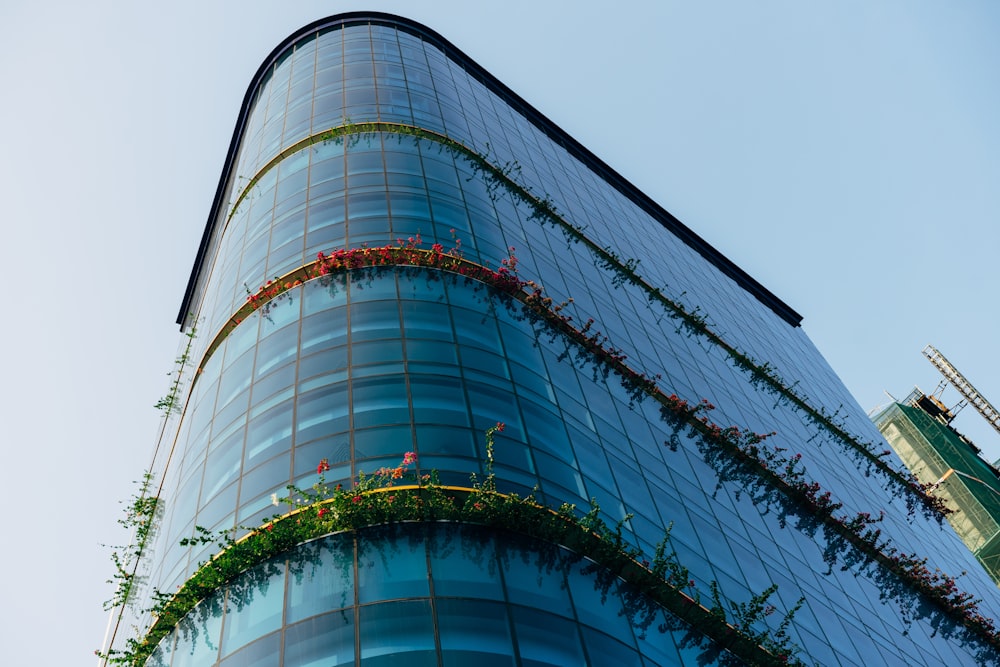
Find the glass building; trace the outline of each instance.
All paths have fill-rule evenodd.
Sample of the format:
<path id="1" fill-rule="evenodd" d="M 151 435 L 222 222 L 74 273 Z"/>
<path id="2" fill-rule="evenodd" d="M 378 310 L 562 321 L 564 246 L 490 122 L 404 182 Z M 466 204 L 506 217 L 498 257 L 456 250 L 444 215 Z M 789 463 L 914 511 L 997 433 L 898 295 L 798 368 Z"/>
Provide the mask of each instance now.
<path id="1" fill-rule="evenodd" d="M 996 663 L 998 591 L 923 491 L 900 472 L 901 463 L 800 328 L 798 314 L 438 34 L 395 15 L 341 14 L 309 25 L 285 40 L 259 68 L 245 98 L 180 313 L 181 330 L 192 334 L 189 371 L 173 397 L 152 468 L 158 509 L 130 600 L 119 615 L 112 646 L 129 660 L 152 665 L 702 665 L 793 661 L 825 665 L 967 665 Z M 141 640 L 151 622 L 164 629 L 166 614 L 141 611 L 179 590 L 221 547 L 190 537 L 228 531 L 235 539 L 261 534 L 290 483 L 307 489 L 319 478 L 349 489 L 360 474 L 396 468 L 411 451 L 410 480 L 431 474 L 445 488 L 471 488 L 492 471 L 497 493 L 525 496 L 602 536 L 626 561 L 515 525 L 472 521 L 386 521 L 303 540 L 223 580 L 154 639 Z M 317 275 L 318 253 L 369 257 L 386 246 L 387 261 Z M 649 575 L 669 579 L 667 587 L 650 585 Z M 127 645 L 134 624 L 141 641 Z"/>

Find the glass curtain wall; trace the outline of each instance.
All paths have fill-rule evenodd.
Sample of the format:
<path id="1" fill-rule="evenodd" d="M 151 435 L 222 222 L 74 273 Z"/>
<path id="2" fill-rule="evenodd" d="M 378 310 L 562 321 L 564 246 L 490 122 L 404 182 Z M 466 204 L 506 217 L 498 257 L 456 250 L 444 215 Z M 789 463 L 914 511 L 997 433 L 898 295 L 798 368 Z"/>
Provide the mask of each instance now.
<path id="1" fill-rule="evenodd" d="M 905 581 L 847 554 L 822 519 L 777 497 L 781 486 L 720 457 L 706 433 L 672 418 L 663 405 L 701 406 L 690 419 L 768 436 L 767 447 L 840 503 L 837 516 L 882 515 L 877 528 L 893 549 L 926 557 L 929 567 L 959 574 L 988 617 L 997 616 L 997 590 L 947 526 L 912 508 L 883 469 L 859 464 L 858 443 L 884 442 L 799 326 L 791 310 L 438 35 L 404 18 L 369 14 L 332 17 L 293 34 L 265 63 L 249 90 L 184 305 L 181 326 L 197 330 L 191 354 L 196 366 L 169 455 L 153 464 L 163 483 L 148 589 L 175 591 L 220 548 L 215 543 L 182 543 L 200 530 L 242 536 L 283 509 L 274 505 L 289 484 L 310 488 L 322 463 L 326 483 L 350 488 L 360 475 L 394 467 L 411 451 L 415 476 L 434 475 L 443 484 L 468 487 L 493 471 L 498 492 L 524 495 L 553 510 L 569 503 L 579 518 L 591 511 L 649 561 L 669 531 L 668 550 L 690 575 L 690 595 L 709 606 L 750 603 L 776 585 L 752 623 L 755 632 L 786 633 L 798 659 L 825 665 L 975 664 L 990 652 L 946 623 Z M 511 532 L 465 525 L 403 525 L 332 534 L 263 561 L 204 600 L 159 642 L 150 665 L 462 665 L 670 665 L 739 662 L 735 655 L 667 612 L 643 626 L 629 610 L 639 593 L 627 581 L 568 549 Z M 433 250 L 472 264 L 515 272 L 522 293 L 544 288 L 542 306 L 559 316 L 544 319 L 495 284 L 434 267 L 385 264 L 312 279 L 300 272 L 324 252 L 388 246 Z M 245 304 L 271 281 L 280 295 L 250 312 Z M 623 379 L 623 367 L 656 386 L 645 393 Z M 503 422 L 490 453 L 483 434 Z"/>

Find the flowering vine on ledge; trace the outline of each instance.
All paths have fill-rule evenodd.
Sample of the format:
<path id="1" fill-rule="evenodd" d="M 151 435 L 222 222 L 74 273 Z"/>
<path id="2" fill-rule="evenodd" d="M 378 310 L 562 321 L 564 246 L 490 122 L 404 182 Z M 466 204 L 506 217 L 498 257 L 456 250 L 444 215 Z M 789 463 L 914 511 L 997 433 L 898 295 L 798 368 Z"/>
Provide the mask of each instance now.
<path id="1" fill-rule="evenodd" d="M 534 281 L 519 279 L 513 249 L 496 270 L 465 260 L 457 250 L 446 251 L 439 243 L 427 250 L 418 247 L 423 242 L 418 235 L 389 246 L 340 250 L 318 257 L 317 261 L 302 269 L 304 278 L 322 277 L 356 269 L 396 266 L 413 266 L 446 271 L 490 285 L 500 293 L 521 302 L 528 314 L 564 335 L 605 368 L 616 373 L 634 401 L 647 396 L 660 403 L 662 417 L 677 428 L 688 428 L 701 444 L 705 457 L 725 479 L 739 479 L 748 490 L 768 488 L 754 500 L 779 503 L 783 523 L 788 514 L 799 516 L 800 526 L 813 530 L 821 526 L 828 541 L 823 557 L 831 568 L 840 558 L 845 568 L 861 563 L 861 568 L 875 563 L 883 568 L 872 573 L 888 591 L 895 585 L 885 581 L 886 571 L 935 603 L 939 610 L 973 634 L 1000 648 L 994 624 L 977 611 L 974 597 L 958 590 L 953 577 L 926 568 L 926 561 L 914 555 L 897 552 L 873 525 L 882 519 L 863 512 L 851 517 L 835 514 L 841 505 L 815 482 L 807 482 L 800 455 L 784 457 L 779 449 L 761 444 L 770 434 L 745 433 L 736 427 L 722 427 L 709 421 L 705 413 L 715 407 L 705 401 L 694 406 L 659 389 L 660 376 L 648 376 L 629 367 L 625 353 L 610 345 L 606 335 L 593 329 L 593 319 L 577 328 L 572 317 L 560 312 L 566 304 L 555 304 Z M 245 314 L 264 307 L 296 285 L 294 280 L 265 285 L 258 294 L 269 293 L 270 297 L 248 298 Z M 942 500 L 920 489 L 921 507 L 933 519 L 949 511 Z M 911 513 L 916 508 L 908 502 Z M 901 610 L 908 606 L 900 601 Z"/>
<path id="2" fill-rule="evenodd" d="M 602 267 L 614 272 L 613 285 L 629 283 L 646 292 L 651 302 L 658 302 L 670 316 L 680 321 L 680 326 L 721 348 L 737 367 L 749 373 L 752 382 L 779 396 L 804 414 L 807 419 L 840 440 L 859 461 L 882 474 L 893 484 L 933 511 L 944 507 L 927 493 L 928 488 L 908 472 L 898 470 L 886 461 L 880 447 L 855 437 L 834 421 L 836 414 L 831 415 L 822 408 L 815 408 L 777 373 L 776 369 L 768 363 L 761 363 L 732 345 L 710 327 L 706 317 L 695 309 L 691 310 L 666 294 L 665 290 L 648 283 L 637 271 L 639 260 L 623 258 L 613 250 L 597 244 L 586 235 L 585 229 L 574 223 L 557 209 L 551 197 L 536 194 L 531 187 L 517 181 L 522 169 L 516 161 L 503 162 L 491 153 L 490 145 L 486 145 L 484 154 L 447 135 L 417 126 L 392 122 L 347 122 L 314 134 L 286 148 L 264 165 L 244 186 L 229 211 L 227 222 L 263 176 L 289 156 L 318 143 L 349 141 L 371 133 L 397 134 L 434 142 L 449 149 L 469 163 L 474 171 L 486 175 L 491 198 L 499 187 L 531 208 L 530 218 L 551 224 L 558 228 L 573 242 L 582 243 Z M 944 516 L 940 512 L 934 517 L 940 522 Z"/>
<path id="3" fill-rule="evenodd" d="M 584 516 L 577 515 L 575 506 L 565 504 L 555 511 L 538 504 L 533 497 L 498 492 L 492 469 L 493 438 L 505 428 L 501 422 L 487 431 L 487 474 L 480 483 L 473 474 L 471 487 L 440 486 L 435 473 L 418 476 L 409 468 L 416 462 L 416 454 L 407 451 L 398 467 L 380 469 L 371 475 L 360 474 L 353 486 L 328 486 L 323 475 L 331 468 L 325 458 L 316 466 L 319 479 L 309 490 L 290 485 L 288 496 L 279 500 L 292 508 L 287 514 L 275 516 L 237 541 L 228 530 L 215 535 L 198 526 L 196 536 L 182 540 L 182 545 L 217 544 L 222 550 L 201 566 L 174 595 L 157 595 L 158 602 L 151 611 L 155 619 L 143 638 L 129 641 L 126 649 L 101 655 L 113 664 L 141 666 L 160 642 L 195 605 L 258 564 L 311 539 L 338 532 L 400 522 L 459 522 L 510 531 L 565 547 L 599 565 L 608 575 L 596 577 L 603 595 L 618 577 L 631 584 L 642 595 L 630 595 L 623 610 L 633 625 L 643 631 L 658 617 L 659 608 L 667 609 L 697 635 L 711 639 L 714 651 L 726 650 L 749 663 L 760 665 L 801 665 L 787 630 L 802 600 L 771 630 L 763 621 L 776 610 L 768 601 L 778 588 L 774 585 L 743 603 L 724 600 L 716 582 L 711 582 L 708 606 L 704 605 L 692 579 L 673 553 L 668 553 L 669 530 L 650 562 L 623 540 L 622 523 L 612 529 L 601 520 L 596 502 Z"/>
<path id="4" fill-rule="evenodd" d="M 841 557 L 844 570 L 860 562 L 862 567 L 876 562 L 880 567 L 872 576 L 881 583 L 884 597 L 897 597 L 904 617 L 910 613 L 900 592 L 888 578 L 895 577 L 936 605 L 937 609 L 964 629 L 971 638 L 1000 651 L 1000 639 L 994 622 L 978 611 L 975 597 L 958 589 L 955 578 L 938 570 L 930 571 L 924 558 L 899 552 L 886 540 L 880 541 L 881 531 L 872 525 L 882 520 L 863 512 L 850 517 L 835 514 L 842 506 L 816 482 L 806 480 L 800 454 L 785 456 L 781 448 L 764 446 L 763 442 L 774 433 L 760 434 L 733 426 L 723 427 L 710 421 L 705 413 L 715 408 L 707 401 L 692 405 L 673 394 L 667 395 L 658 386 L 659 376 L 649 376 L 630 368 L 622 351 L 606 344 L 607 338 L 599 332 L 589 333 L 594 321 L 590 320 L 578 330 L 569 317 L 549 308 L 550 302 L 541 297 L 541 288 L 526 282 L 531 291 L 518 298 L 550 326 L 559 330 L 617 374 L 634 401 L 646 395 L 661 404 L 661 416 L 676 429 L 685 428 L 700 442 L 703 455 L 720 475 L 720 480 L 739 479 L 747 490 L 766 487 L 778 493 L 754 500 L 776 500 L 781 508 L 781 523 L 789 512 L 800 516 L 808 529 L 809 524 L 822 526 L 828 542 L 824 557 L 830 567 Z M 921 489 L 923 511 L 933 518 L 948 512 L 942 499 L 928 495 Z M 908 507 L 912 513 L 917 508 L 908 501 Z"/>
<path id="5" fill-rule="evenodd" d="M 806 482 L 800 456 L 784 457 L 778 449 L 760 445 L 769 436 L 712 424 L 703 413 L 713 408 L 707 402 L 692 406 L 674 395 L 666 395 L 659 387 L 660 376 L 648 376 L 629 367 L 625 353 L 610 345 L 605 334 L 593 330 L 593 319 L 578 328 L 571 317 L 560 312 L 566 304 L 554 304 L 537 283 L 519 278 L 513 250 L 496 271 L 464 259 L 456 248 L 447 252 L 439 243 L 427 250 L 417 247 L 423 242 L 418 235 L 389 246 L 340 250 L 317 257 L 317 261 L 278 281 L 270 282 L 250 297 L 231 322 L 232 327 L 252 312 L 266 307 L 296 285 L 296 281 L 359 269 L 396 266 L 412 266 L 446 271 L 490 285 L 500 293 L 523 303 L 526 313 L 564 335 L 608 371 L 615 371 L 635 401 L 647 396 L 660 403 L 662 417 L 677 428 L 687 428 L 703 444 L 703 453 L 724 478 L 738 479 L 750 489 L 763 486 L 776 493 L 756 498 L 780 504 L 782 515 L 796 514 L 807 528 L 821 526 L 829 541 L 824 556 L 830 567 L 841 557 L 846 567 L 876 563 L 936 604 L 938 609 L 973 634 L 1000 648 L 1000 639 L 991 620 L 978 613 L 972 596 L 958 591 L 953 577 L 927 569 L 925 561 L 913 555 L 899 553 L 885 541 L 880 541 L 881 531 L 871 525 L 879 520 L 866 513 L 845 517 L 834 515 L 841 506 L 815 482 Z M 922 510 L 932 518 L 948 511 L 941 498 L 910 488 L 920 494 Z M 894 588 L 881 569 L 873 573 L 886 590 Z M 916 508 L 908 501 L 911 513 Z"/>
<path id="6" fill-rule="evenodd" d="M 205 350 L 198 368 L 199 374 L 216 349 L 239 324 L 253 313 L 259 311 L 265 315 L 277 299 L 310 280 L 350 270 L 390 266 L 423 267 L 451 272 L 470 279 L 486 283 L 506 293 L 516 293 L 523 286 L 517 275 L 517 261 L 513 247 L 509 248 L 510 255 L 502 260 L 497 270 L 463 259 L 460 240 L 456 239 L 454 247 L 447 249 L 440 243 L 433 244 L 429 249 L 421 248 L 423 241 L 419 233 L 406 239 L 398 238 L 396 244 L 374 247 L 363 246 L 356 248 L 335 250 L 328 254 L 318 253 L 317 259 L 282 276 L 269 280 L 255 291 L 248 290 L 246 301 L 221 328 Z"/>
<path id="7" fill-rule="evenodd" d="M 785 456 L 780 449 L 763 443 L 770 436 L 712 424 L 705 413 L 713 408 L 705 402 L 693 406 L 673 395 L 667 396 L 658 387 L 659 376 L 649 377 L 629 367 L 622 351 L 611 346 L 601 332 L 591 332 L 593 319 L 578 327 L 533 282 L 518 279 L 513 252 L 496 271 L 463 259 L 457 247 L 447 252 L 439 243 L 424 251 L 418 236 L 385 247 L 338 250 L 261 287 L 221 330 L 206 351 L 201 366 L 227 334 L 252 312 L 267 308 L 284 293 L 308 280 L 358 268 L 389 266 L 414 266 L 451 272 L 489 285 L 521 302 L 532 315 L 566 336 L 620 378 L 635 400 L 646 395 L 660 402 L 662 417 L 677 428 L 688 428 L 723 479 L 750 472 L 748 491 L 754 494 L 760 484 L 781 496 L 782 524 L 787 513 L 822 526 L 829 543 L 825 557 L 830 567 L 841 557 L 844 570 L 858 562 L 879 564 L 873 575 L 886 588 L 889 575 L 934 602 L 941 611 L 993 650 L 1000 650 L 1000 642 L 993 621 L 981 615 L 971 594 L 960 592 L 953 577 L 927 567 L 926 559 L 899 552 L 881 539 L 877 523 L 883 519 L 863 512 L 851 517 L 836 515 L 841 506 L 816 483 L 806 481 L 800 455 Z M 395 479 L 402 479 L 411 460 L 361 479 L 352 490 L 297 492 L 308 499 L 305 504 L 238 541 L 224 540 L 222 552 L 198 571 L 176 596 L 160 596 L 155 623 L 143 641 L 130 640 L 127 650 L 105 658 L 120 664 L 139 664 L 155 648 L 154 629 L 169 630 L 198 599 L 198 589 L 211 592 L 226 582 L 219 570 L 228 553 L 237 553 L 240 544 L 253 543 L 251 550 L 267 545 L 277 553 L 298 543 L 307 527 L 354 516 L 342 504 L 374 517 L 382 506 L 393 506 L 384 521 L 406 520 L 406 511 L 416 511 L 423 519 L 438 510 L 464 513 L 472 497 L 471 509 L 482 519 L 490 508 L 510 503 L 526 513 L 518 518 L 530 526 L 527 507 L 541 516 L 551 512 L 528 499 L 498 494 L 484 482 L 469 489 L 441 486 L 429 478 L 388 491 Z M 870 443 L 862 443 L 833 422 L 833 416 L 811 407 L 766 364 L 759 364 L 712 332 L 703 316 L 691 312 L 642 279 L 635 271 L 637 261 L 624 261 L 610 250 L 598 247 L 558 213 L 548 197 L 540 199 L 510 179 L 511 170 L 494 168 L 484 157 L 450 139 L 420 130 L 402 132 L 443 142 L 466 155 L 534 208 L 536 215 L 548 219 L 596 253 L 602 264 L 620 274 L 622 282 L 637 284 L 682 321 L 682 325 L 722 347 L 753 379 L 805 412 L 808 418 L 841 439 L 920 502 L 923 510 L 938 519 L 948 509 L 915 480 L 891 467 Z M 615 533 L 597 522 L 595 508 L 576 525 L 622 550 L 621 525 Z M 679 584 L 674 575 L 685 570 L 658 550 L 650 573 L 667 576 L 667 583 Z M 360 131 L 401 131 L 382 123 L 344 128 L 337 136 Z M 782 660 L 782 648 L 772 650 L 767 636 L 753 645 Z M 742 606 L 753 619 L 753 609 L 766 608 L 766 594 Z M 707 610 L 710 615 L 726 614 L 713 586 L 714 605 Z M 686 608 L 705 610 L 694 596 Z M 565 507 L 554 515 L 571 524 Z M 791 613 L 778 632 L 784 640 Z M 322 461 L 317 471 L 322 475 L 330 466 Z M 634 562 L 638 555 L 626 549 L 623 553 Z M 438 491 L 448 499 L 437 508 Z M 741 606 L 729 603 L 738 617 Z M 195 581 L 204 570 L 205 581 Z M 622 572 L 634 566 L 621 564 Z"/>

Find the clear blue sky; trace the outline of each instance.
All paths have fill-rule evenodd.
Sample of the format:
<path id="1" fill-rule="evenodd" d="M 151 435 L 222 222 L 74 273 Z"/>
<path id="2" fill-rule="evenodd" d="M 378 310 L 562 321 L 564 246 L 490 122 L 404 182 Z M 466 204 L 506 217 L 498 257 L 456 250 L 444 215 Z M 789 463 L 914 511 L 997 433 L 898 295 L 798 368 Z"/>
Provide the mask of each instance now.
<path id="1" fill-rule="evenodd" d="M 124 540 L 115 523 L 121 501 L 148 463 L 158 418 L 151 405 L 167 390 L 167 377 L 180 337 L 174 322 L 242 97 L 261 60 L 288 34 L 310 21 L 336 12 L 365 8 L 401 13 L 438 30 L 805 316 L 805 329 L 866 410 L 913 387 L 933 390 L 940 377 L 919 352 L 929 342 L 945 353 L 987 397 L 1000 404 L 1000 318 L 995 302 L 1000 283 L 1000 4 L 989 0 L 655 1 L 359 2 L 176 2 L 160 4 L 105 0 L 40 3 L 12 0 L 0 4 L 0 177 L 3 229 L 0 257 L 6 277 L 0 478 L 9 503 L 1 558 L 7 575 L 0 621 L 5 664 L 81 665 L 102 640 L 111 563 L 99 543 Z M 969 409 L 956 422 L 994 458 L 1000 458 L 1000 437 Z"/>

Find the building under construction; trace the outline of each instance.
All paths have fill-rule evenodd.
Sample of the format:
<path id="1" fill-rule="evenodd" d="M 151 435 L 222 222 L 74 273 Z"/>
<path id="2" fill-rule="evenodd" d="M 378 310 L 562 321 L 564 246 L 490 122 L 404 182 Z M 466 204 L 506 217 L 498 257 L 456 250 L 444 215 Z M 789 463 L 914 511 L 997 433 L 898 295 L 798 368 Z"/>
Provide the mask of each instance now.
<path id="1" fill-rule="evenodd" d="M 921 482 L 935 486 L 935 494 L 944 497 L 954 512 L 947 517 L 958 534 L 994 580 L 1000 583 L 1000 461 L 991 464 L 982 457 L 980 449 L 970 440 L 952 427 L 951 423 L 960 408 L 972 406 L 1000 433 L 1000 414 L 938 350 L 928 345 L 922 352 L 946 379 L 933 394 L 926 394 L 917 387 L 904 399 L 880 410 L 873 418 L 878 428 L 910 470 Z M 962 395 L 962 401 L 953 408 L 948 408 L 939 398 L 946 381 Z"/>

